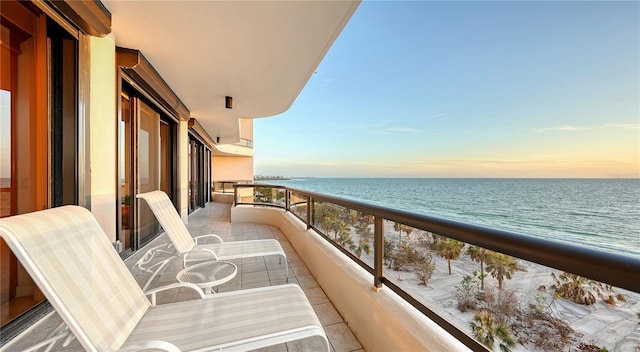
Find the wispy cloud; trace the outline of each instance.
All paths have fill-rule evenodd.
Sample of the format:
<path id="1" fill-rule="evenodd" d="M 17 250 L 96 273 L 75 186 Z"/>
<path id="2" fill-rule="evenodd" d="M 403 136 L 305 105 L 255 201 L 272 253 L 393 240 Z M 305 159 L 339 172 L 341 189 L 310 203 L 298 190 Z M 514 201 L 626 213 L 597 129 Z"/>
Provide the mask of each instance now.
<path id="1" fill-rule="evenodd" d="M 418 132 L 420 130 L 413 128 L 393 127 L 394 128 L 390 128 L 384 129 L 383 133 L 386 134 L 408 133 L 410 133 Z"/>
<path id="2" fill-rule="evenodd" d="M 389 124 L 389 121 L 375 122 L 376 123 L 365 122 L 359 121 L 359 122 L 343 125 L 344 130 L 345 129 L 367 130 L 370 130 L 383 128 Z"/>
<path id="3" fill-rule="evenodd" d="M 588 130 L 601 129 L 605 128 L 628 129 L 640 129 L 640 124 L 605 124 L 607 125 L 593 126 L 579 127 L 570 125 L 566 125 L 556 126 L 544 128 L 533 128 L 532 131 L 541 133 L 542 132 L 555 132 L 553 131 L 562 132 L 570 132 Z"/>
<path id="4" fill-rule="evenodd" d="M 593 129 L 593 127 L 579 127 L 568 125 L 564 125 L 560 126 L 557 126 L 545 128 L 534 128 L 533 131 L 536 132 L 543 132 L 562 131 L 569 131 L 569 132 L 573 131 L 586 130 Z"/>
<path id="5" fill-rule="evenodd" d="M 431 118 L 434 119 L 447 119 L 450 117 L 447 114 L 443 113 L 439 113 L 437 114 L 431 115 Z"/>
<path id="6" fill-rule="evenodd" d="M 608 124 L 604 126 L 607 127 L 612 128 L 629 129 L 640 129 L 640 124 Z"/>

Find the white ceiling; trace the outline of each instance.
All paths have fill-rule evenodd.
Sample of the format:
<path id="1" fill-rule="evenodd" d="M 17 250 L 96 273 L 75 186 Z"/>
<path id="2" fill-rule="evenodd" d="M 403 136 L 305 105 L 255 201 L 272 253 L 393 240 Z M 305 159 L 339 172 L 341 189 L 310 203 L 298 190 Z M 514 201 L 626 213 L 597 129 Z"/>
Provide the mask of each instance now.
<path id="1" fill-rule="evenodd" d="M 284 112 L 290 107 L 358 6 L 360 1 L 143 1 L 102 0 L 112 15 L 112 31 L 117 46 L 140 50 L 156 69 L 212 137 L 221 137 L 221 143 L 235 143 L 238 139 L 238 119 L 271 116 Z M 227 95 L 233 97 L 233 109 L 224 109 L 224 99 Z"/>

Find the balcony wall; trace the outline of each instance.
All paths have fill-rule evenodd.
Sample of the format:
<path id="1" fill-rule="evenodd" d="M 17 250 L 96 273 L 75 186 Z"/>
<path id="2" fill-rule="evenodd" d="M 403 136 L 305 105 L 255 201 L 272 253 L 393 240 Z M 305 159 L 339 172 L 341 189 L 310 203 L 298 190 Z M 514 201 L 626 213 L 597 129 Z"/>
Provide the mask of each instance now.
<path id="1" fill-rule="evenodd" d="M 239 120 L 240 130 L 240 139 L 243 139 L 252 141 L 253 139 L 253 119 L 241 119 Z"/>
<path id="2" fill-rule="evenodd" d="M 349 260 L 340 252 L 330 245 L 312 230 L 306 230 L 306 226 L 291 214 L 280 209 L 244 207 L 233 207 L 231 211 L 231 221 L 261 223 L 279 227 L 287 237 L 289 241 L 345 320 L 363 346 L 368 351 L 413 350 L 440 351 L 464 351 L 469 349 L 433 322 L 429 320 L 390 290 L 383 289 L 379 290 L 374 289 L 371 275 Z"/>
<path id="3" fill-rule="evenodd" d="M 216 182 L 223 181 L 253 180 L 253 157 L 245 157 L 241 156 L 237 157 L 223 156 L 214 156 L 212 158 L 212 181 Z"/>
<path id="4" fill-rule="evenodd" d="M 113 100 L 104 97 L 116 97 L 116 74 L 115 43 L 111 35 L 103 38 L 92 37 L 89 39 L 91 56 L 90 57 L 91 101 L 89 114 L 90 142 L 90 182 L 88 192 L 90 196 L 90 209 L 112 243 L 116 238 L 116 209 L 117 189 L 114 180 L 118 179 L 116 167 L 117 159 L 117 124 L 113 122 L 116 115 L 116 105 Z"/>

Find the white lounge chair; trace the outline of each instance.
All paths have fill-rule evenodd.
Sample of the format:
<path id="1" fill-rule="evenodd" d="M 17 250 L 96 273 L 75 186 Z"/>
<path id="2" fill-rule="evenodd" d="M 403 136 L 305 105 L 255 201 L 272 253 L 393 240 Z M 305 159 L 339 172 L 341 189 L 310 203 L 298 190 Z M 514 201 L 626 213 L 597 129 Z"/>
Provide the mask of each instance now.
<path id="1" fill-rule="evenodd" d="M 66 206 L 0 219 L 0 234 L 86 351 L 132 351 L 147 348 L 154 348 L 169 351 L 249 350 L 313 336 L 321 337 L 329 350 L 329 345 L 322 327 L 309 302 L 299 286 L 292 284 L 221 293 L 204 298 L 155 306 L 148 300 L 90 212 L 78 206 Z M 176 283 L 168 287 L 188 286 L 201 293 L 195 285 Z M 160 289 L 152 290 L 152 296 Z"/>
<path id="2" fill-rule="evenodd" d="M 288 266 L 285 253 L 279 242 L 274 239 L 231 241 L 225 242 L 218 236 L 214 234 L 192 237 L 168 196 L 162 191 L 153 191 L 145 193 L 138 194 L 137 197 L 145 200 L 165 231 L 178 252 L 183 258 L 183 264 L 186 268 L 188 263 L 205 260 L 227 260 L 260 256 L 279 255 L 283 257 L 285 261 L 286 276 L 288 279 Z M 198 242 L 209 238 L 215 238 L 220 243 L 206 244 L 198 244 Z"/>

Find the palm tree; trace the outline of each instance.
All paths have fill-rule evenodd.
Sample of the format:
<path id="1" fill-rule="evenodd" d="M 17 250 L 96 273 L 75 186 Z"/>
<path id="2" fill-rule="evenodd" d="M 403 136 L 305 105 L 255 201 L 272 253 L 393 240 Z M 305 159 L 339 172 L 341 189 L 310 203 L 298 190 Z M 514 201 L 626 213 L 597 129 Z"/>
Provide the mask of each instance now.
<path id="1" fill-rule="evenodd" d="M 324 202 L 314 202 L 312 207 L 313 213 L 314 211 L 313 218 L 313 224 L 317 226 L 326 232 L 329 224 L 331 222 L 328 210 Z"/>
<path id="2" fill-rule="evenodd" d="M 460 255 L 465 244 L 462 242 L 449 238 L 443 238 L 440 242 L 437 251 L 438 255 L 448 260 L 448 272 L 451 276 L 451 260 L 457 259 Z"/>
<path id="3" fill-rule="evenodd" d="M 394 225 L 394 229 L 399 235 L 399 243 L 402 243 L 402 232 L 406 233 L 407 236 L 410 240 L 410 237 L 411 233 L 415 230 L 413 227 L 395 222 Z"/>
<path id="4" fill-rule="evenodd" d="M 345 233 L 346 233 L 350 232 L 346 224 L 339 219 L 333 217 L 333 221 L 329 224 L 329 231 L 332 231 L 334 234 L 334 240 L 338 241 L 339 236 L 340 237 L 344 237 Z"/>
<path id="5" fill-rule="evenodd" d="M 350 232 L 348 228 L 343 224 L 339 229 L 337 233 L 336 240 L 337 243 L 341 246 L 346 249 L 348 249 L 353 252 L 357 249 L 357 247 L 353 240 L 353 239 Z"/>
<path id="6" fill-rule="evenodd" d="M 486 269 L 492 276 L 498 280 L 499 290 L 503 290 L 503 283 L 504 279 L 511 279 L 513 274 L 517 271 L 525 271 L 525 269 L 518 264 L 515 258 L 501 253 L 495 252 L 491 252 L 485 259 L 487 264 Z"/>
<path id="7" fill-rule="evenodd" d="M 370 245 L 368 241 L 367 242 L 365 238 L 361 237 L 360 236 L 357 245 L 355 245 L 354 254 L 359 258 L 361 257 L 362 253 L 369 254 L 370 252 Z"/>
<path id="8" fill-rule="evenodd" d="M 493 350 L 496 339 L 500 341 L 499 347 L 501 351 L 506 352 L 510 351 L 510 348 L 515 347 L 516 343 L 512 337 L 507 326 L 502 323 L 495 322 L 494 317 L 487 311 L 483 311 L 474 315 L 473 321 L 470 324 L 474 338 L 486 346 L 489 350 Z"/>
<path id="9" fill-rule="evenodd" d="M 354 253 L 359 257 L 361 256 L 362 252 L 369 254 L 370 252 L 370 244 L 374 234 L 369 226 L 368 220 L 360 220 L 356 226 L 355 225 L 355 230 L 359 237 L 357 246 Z"/>
<path id="10" fill-rule="evenodd" d="M 473 261 L 480 263 L 480 269 L 481 269 L 479 278 L 481 282 L 481 290 L 484 290 L 484 278 L 487 276 L 484 272 L 484 263 L 488 256 L 491 251 L 481 247 L 475 246 L 471 246 L 467 249 L 467 253 Z"/>
<path id="11" fill-rule="evenodd" d="M 346 223 L 350 226 L 355 226 L 359 221 L 361 217 L 361 213 L 358 212 L 354 210 L 346 209 L 345 207 L 344 211 L 343 216 Z"/>
<path id="12" fill-rule="evenodd" d="M 579 304 L 587 305 L 596 304 L 596 294 L 601 297 L 603 296 L 603 284 L 599 282 L 573 274 L 564 272 L 557 277 L 553 272 L 551 275 L 556 283 L 554 289 L 556 294 L 564 298 L 569 299 Z"/>

